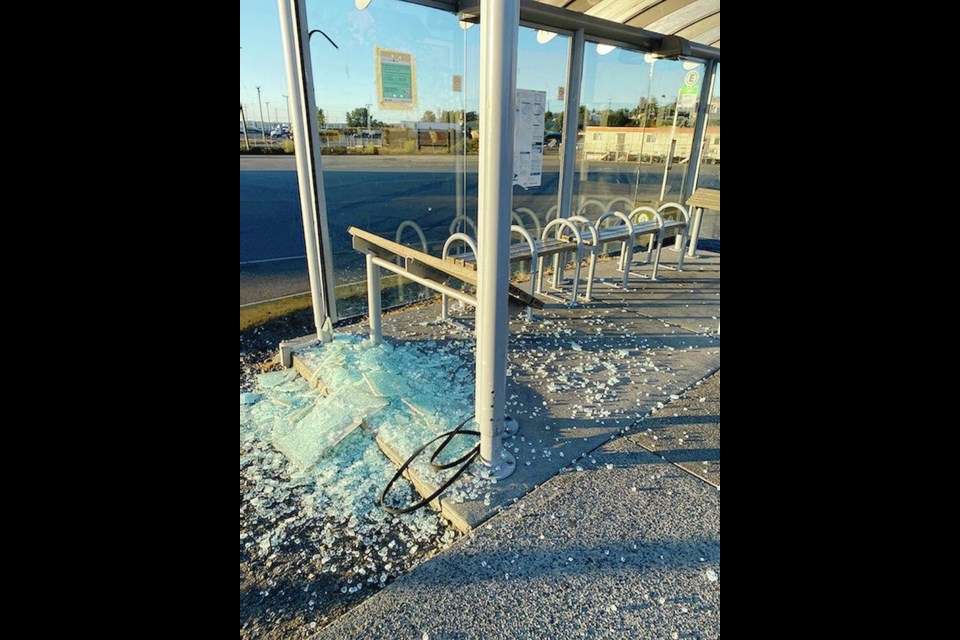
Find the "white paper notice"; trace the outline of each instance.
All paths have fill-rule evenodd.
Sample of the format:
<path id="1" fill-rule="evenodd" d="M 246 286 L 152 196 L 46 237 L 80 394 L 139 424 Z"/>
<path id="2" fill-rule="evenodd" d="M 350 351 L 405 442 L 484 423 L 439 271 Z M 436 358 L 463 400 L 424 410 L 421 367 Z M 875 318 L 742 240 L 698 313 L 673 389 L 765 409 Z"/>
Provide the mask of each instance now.
<path id="1" fill-rule="evenodd" d="M 513 184 L 527 188 L 541 186 L 543 156 L 543 143 L 545 119 L 546 92 L 517 89 L 516 101 L 514 155 L 514 169 Z"/>

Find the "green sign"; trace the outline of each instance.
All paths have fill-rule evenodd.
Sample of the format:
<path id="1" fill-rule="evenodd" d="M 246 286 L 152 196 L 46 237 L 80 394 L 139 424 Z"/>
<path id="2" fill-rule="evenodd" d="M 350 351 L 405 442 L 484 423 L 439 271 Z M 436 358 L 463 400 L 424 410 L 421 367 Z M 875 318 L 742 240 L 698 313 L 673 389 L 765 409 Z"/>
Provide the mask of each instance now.
<path id="1" fill-rule="evenodd" d="M 697 101 L 699 90 L 697 86 L 684 86 L 679 90 L 678 107 L 682 109 L 691 109 L 695 107 Z"/>
<path id="2" fill-rule="evenodd" d="M 376 75 L 378 95 L 378 106 L 382 109 L 411 109 L 416 107 L 417 98 L 415 65 L 413 55 L 409 53 L 384 49 L 375 46 Z"/>
<path id="3" fill-rule="evenodd" d="M 383 61 L 381 65 L 381 69 L 384 99 L 397 99 L 410 100 L 412 97 L 412 83 L 411 68 L 409 64 L 400 64 L 387 62 Z"/>

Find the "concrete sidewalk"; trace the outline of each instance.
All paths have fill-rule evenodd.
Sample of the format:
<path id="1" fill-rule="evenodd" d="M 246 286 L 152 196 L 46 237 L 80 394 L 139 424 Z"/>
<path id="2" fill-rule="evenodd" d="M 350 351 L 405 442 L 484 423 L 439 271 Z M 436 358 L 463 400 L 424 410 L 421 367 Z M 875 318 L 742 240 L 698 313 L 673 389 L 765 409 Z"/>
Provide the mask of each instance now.
<path id="1" fill-rule="evenodd" d="M 628 435 L 606 443 L 568 472 L 554 477 L 435 558 L 417 568 L 322 630 L 317 639 L 387 638 L 401 640 L 554 638 L 720 638 L 719 414 L 720 376 L 718 372 L 644 421 Z"/>
<path id="2" fill-rule="evenodd" d="M 663 250 L 663 268 L 658 281 L 634 277 L 628 290 L 621 287 L 615 259 L 598 263 L 592 302 L 571 307 L 553 301 L 529 323 L 515 309 L 510 321 L 510 341 L 508 347 L 507 413 L 520 421 L 520 433 L 504 442 L 517 459 L 517 469 L 508 479 L 486 488 L 485 495 L 462 499 L 449 492 L 440 499 L 444 516 L 464 533 L 483 524 L 486 520 L 556 475 L 562 468 L 630 428 L 635 432 L 642 417 L 654 411 L 657 425 L 673 414 L 659 408 L 720 367 L 720 339 L 716 334 L 720 313 L 720 255 L 702 252 L 700 258 L 688 260 L 682 273 L 668 268 L 679 258 L 673 250 Z M 383 335 L 393 342 L 421 342 L 430 348 L 474 339 L 473 313 L 452 312 L 453 322 L 440 322 L 438 303 L 383 315 Z M 394 462 L 405 460 L 421 443 L 408 442 L 406 450 L 387 452 Z M 450 406 L 451 414 L 463 418 L 470 416 L 472 406 Z M 346 328 L 344 332 L 366 334 L 366 323 Z M 418 479 L 425 495 L 432 493 L 431 483 Z M 650 264 L 636 269 L 650 274 Z M 683 447 L 676 438 L 674 448 Z M 650 435 L 647 447 L 655 442 Z"/>

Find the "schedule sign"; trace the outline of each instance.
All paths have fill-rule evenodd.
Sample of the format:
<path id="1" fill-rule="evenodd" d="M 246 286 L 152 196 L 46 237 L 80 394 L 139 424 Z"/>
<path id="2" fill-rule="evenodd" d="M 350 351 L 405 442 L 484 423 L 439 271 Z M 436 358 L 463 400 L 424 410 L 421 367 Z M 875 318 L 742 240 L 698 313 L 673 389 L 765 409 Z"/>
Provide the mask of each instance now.
<path id="1" fill-rule="evenodd" d="M 414 109 L 417 105 L 416 76 L 414 54 L 375 47 L 376 76 L 378 96 L 378 106 L 382 109 Z"/>

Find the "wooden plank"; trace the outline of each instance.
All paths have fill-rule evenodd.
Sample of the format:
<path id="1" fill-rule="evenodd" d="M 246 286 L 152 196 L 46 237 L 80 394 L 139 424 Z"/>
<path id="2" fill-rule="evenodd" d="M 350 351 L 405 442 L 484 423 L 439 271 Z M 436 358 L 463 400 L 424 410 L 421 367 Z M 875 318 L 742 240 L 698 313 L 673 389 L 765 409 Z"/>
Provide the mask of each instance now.
<path id="1" fill-rule="evenodd" d="M 698 188 L 694 193 L 687 201 L 687 206 L 700 207 L 720 211 L 720 191 L 712 189 Z"/>
<path id="2" fill-rule="evenodd" d="M 347 230 L 351 235 L 377 247 L 381 248 L 395 255 L 403 257 L 405 261 L 415 260 L 425 266 L 474 286 L 477 286 L 477 274 L 475 264 L 458 264 L 449 260 L 444 260 L 412 248 L 383 238 L 370 232 L 351 226 Z M 538 309 L 543 309 L 544 303 L 527 292 L 509 283 L 508 288 L 508 295 L 523 304 Z"/>
<path id="3" fill-rule="evenodd" d="M 413 248 L 389 240 L 367 231 L 351 226 L 346 230 L 352 235 L 363 239 L 374 245 L 376 245 L 404 258 L 414 258 L 425 264 L 467 283 L 475 285 L 477 276 L 476 268 L 472 266 L 457 265 L 449 261 L 435 257 Z"/>
<path id="4" fill-rule="evenodd" d="M 414 258 L 407 258 L 405 261 L 405 269 L 412 274 L 438 282 L 443 283 L 447 278 L 446 274 L 430 266 L 426 265 Z"/>
<path id="5" fill-rule="evenodd" d="M 720 203 L 720 198 L 718 197 L 702 195 L 696 195 L 690 199 L 695 202 L 712 203 Z"/>

